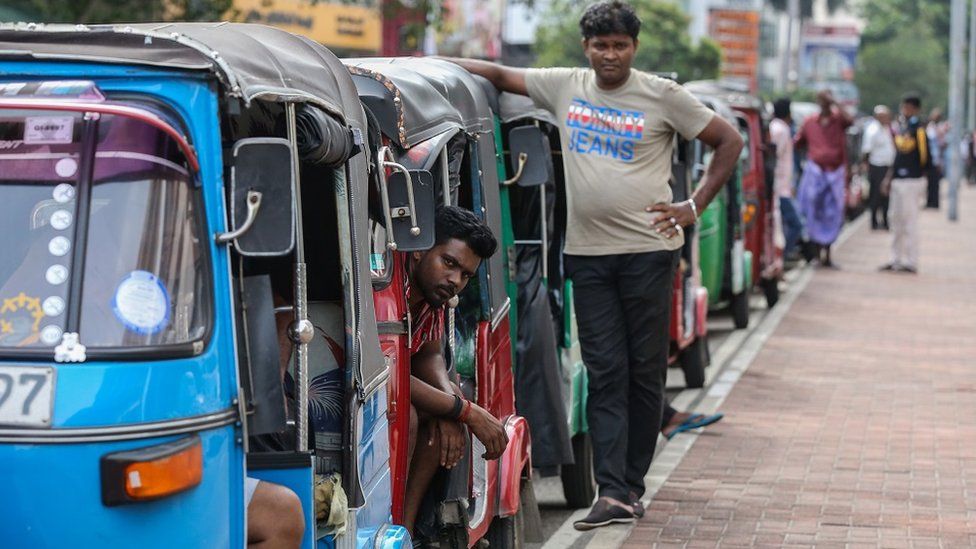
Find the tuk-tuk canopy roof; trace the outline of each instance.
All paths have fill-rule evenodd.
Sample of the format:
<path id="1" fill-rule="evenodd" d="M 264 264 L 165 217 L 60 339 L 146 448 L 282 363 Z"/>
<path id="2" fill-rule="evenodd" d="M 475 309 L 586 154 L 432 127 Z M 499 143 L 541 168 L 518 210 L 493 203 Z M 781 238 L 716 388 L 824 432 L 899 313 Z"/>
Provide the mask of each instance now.
<path id="1" fill-rule="evenodd" d="M 518 120 L 538 120 L 543 121 L 558 127 L 558 120 L 552 113 L 535 105 L 532 99 L 526 96 L 505 92 L 500 95 L 499 104 L 499 115 L 502 121 L 507 123 Z"/>
<path id="2" fill-rule="evenodd" d="M 686 88 L 693 93 L 714 96 L 722 99 L 734 108 L 751 109 L 756 110 L 762 113 L 764 109 L 763 102 L 757 97 L 750 94 L 748 89 L 737 85 L 732 82 L 727 82 L 719 80 L 699 80 L 685 83 Z"/>
<path id="3" fill-rule="evenodd" d="M 344 119 L 341 85 L 334 74 L 345 74 L 345 68 L 328 49 L 308 39 L 273 27 L 240 23 L 151 23 L 123 25 L 9 24 L 0 24 L 0 59 L 13 60 L 27 59 L 95 62 L 138 65 L 175 69 L 211 72 L 221 81 L 228 95 L 241 98 L 247 103 L 256 98 L 279 102 L 308 102 L 317 104 L 331 113 Z"/>
<path id="4" fill-rule="evenodd" d="M 471 133 L 490 132 L 493 128 L 492 102 L 494 98 L 486 93 L 485 84 L 457 65 L 437 59 L 411 57 L 343 59 L 349 67 L 361 96 L 377 117 L 384 132 L 406 149 L 443 132 L 459 128 Z"/>

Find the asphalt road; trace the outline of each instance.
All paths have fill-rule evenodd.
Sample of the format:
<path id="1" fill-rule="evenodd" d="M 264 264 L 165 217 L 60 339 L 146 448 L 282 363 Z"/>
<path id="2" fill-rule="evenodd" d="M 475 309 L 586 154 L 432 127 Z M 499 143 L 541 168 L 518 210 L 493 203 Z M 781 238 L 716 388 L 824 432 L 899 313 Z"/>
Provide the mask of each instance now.
<path id="1" fill-rule="evenodd" d="M 543 478 L 537 474 L 533 477 L 533 485 L 541 515 L 544 538 L 548 539 L 576 509 L 567 508 L 559 476 Z M 709 313 L 709 347 L 713 358 L 721 346 L 734 331 L 733 322 L 729 313 Z M 768 310 L 760 294 L 752 295 L 750 319 L 748 331 L 759 325 Z M 670 368 L 668 375 L 667 393 L 670 398 L 675 398 L 685 389 L 683 374 L 680 368 Z M 527 547 L 531 549 L 538 549 L 542 545 L 529 543 Z M 659 443 L 658 450 L 664 445 Z"/>

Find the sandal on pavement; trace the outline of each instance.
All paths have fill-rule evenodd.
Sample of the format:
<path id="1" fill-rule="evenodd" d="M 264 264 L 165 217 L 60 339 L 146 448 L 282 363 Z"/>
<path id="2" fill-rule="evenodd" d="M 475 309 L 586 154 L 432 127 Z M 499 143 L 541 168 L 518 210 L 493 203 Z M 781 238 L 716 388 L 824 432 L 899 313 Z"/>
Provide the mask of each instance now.
<path id="1" fill-rule="evenodd" d="M 702 414 L 695 414 L 690 417 L 668 434 L 665 436 L 669 440 L 671 439 L 676 435 L 680 433 L 708 426 L 721 420 L 725 415 L 721 413 L 706 416 Z"/>
<path id="2" fill-rule="evenodd" d="M 617 523 L 631 523 L 635 521 L 635 515 L 632 508 L 620 506 L 609 502 L 601 498 L 596 502 L 587 516 L 580 520 L 574 522 L 573 525 L 576 530 L 585 531 L 604 526 Z"/>

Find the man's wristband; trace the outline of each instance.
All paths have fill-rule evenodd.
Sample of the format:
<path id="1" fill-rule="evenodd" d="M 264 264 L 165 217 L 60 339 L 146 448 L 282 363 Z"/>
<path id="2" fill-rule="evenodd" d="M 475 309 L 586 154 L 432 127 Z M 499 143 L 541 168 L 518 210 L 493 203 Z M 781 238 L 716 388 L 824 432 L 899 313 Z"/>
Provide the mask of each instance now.
<path id="1" fill-rule="evenodd" d="M 466 423 L 469 414 L 471 409 L 471 402 L 467 400 L 463 400 L 463 407 L 457 419 L 461 423 Z"/>
<path id="2" fill-rule="evenodd" d="M 449 417 L 453 420 L 459 420 L 464 408 L 464 404 L 466 401 L 457 395 L 453 395 L 455 400 L 451 411 Z"/>
<path id="3" fill-rule="evenodd" d="M 699 215 L 697 210 L 697 206 L 693 198 L 687 200 L 691 207 L 694 217 L 695 222 L 699 219 Z"/>

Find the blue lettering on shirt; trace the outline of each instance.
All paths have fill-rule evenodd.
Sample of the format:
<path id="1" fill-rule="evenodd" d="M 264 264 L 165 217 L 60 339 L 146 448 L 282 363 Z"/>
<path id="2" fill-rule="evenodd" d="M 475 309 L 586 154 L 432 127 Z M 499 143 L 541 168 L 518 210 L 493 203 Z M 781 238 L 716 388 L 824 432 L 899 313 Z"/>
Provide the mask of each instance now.
<path id="1" fill-rule="evenodd" d="M 634 159 L 635 145 L 643 136 L 646 120 L 645 113 L 638 111 L 628 111 L 594 105 L 582 99 L 574 98 L 569 107 L 566 117 L 566 125 L 570 133 L 569 150 L 581 154 L 603 156 L 628 162 Z"/>

